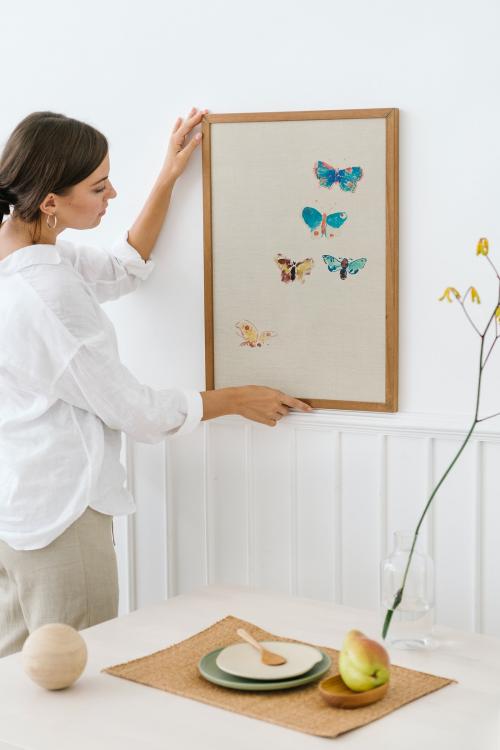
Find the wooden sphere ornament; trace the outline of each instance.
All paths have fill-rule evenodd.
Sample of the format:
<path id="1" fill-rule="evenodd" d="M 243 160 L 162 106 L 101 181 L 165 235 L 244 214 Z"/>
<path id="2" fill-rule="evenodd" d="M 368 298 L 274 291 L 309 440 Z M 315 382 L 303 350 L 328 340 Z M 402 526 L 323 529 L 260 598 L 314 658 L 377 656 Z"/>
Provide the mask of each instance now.
<path id="1" fill-rule="evenodd" d="M 70 626 L 58 623 L 50 623 L 42 626 L 31 633 L 24 643 L 22 651 L 22 661 L 24 670 L 29 677 L 40 686 L 50 690 L 59 690 L 70 686 L 80 677 L 87 663 L 87 650 L 85 642 L 79 633 Z"/>

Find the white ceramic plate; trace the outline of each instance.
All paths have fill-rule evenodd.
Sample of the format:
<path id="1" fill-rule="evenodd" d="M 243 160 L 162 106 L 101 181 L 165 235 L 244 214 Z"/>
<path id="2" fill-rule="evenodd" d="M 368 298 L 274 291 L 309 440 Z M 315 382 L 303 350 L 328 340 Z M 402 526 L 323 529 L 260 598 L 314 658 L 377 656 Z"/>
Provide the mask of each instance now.
<path id="1" fill-rule="evenodd" d="M 216 658 L 216 666 L 226 673 L 251 679 L 268 680 L 276 680 L 288 678 L 306 673 L 323 658 L 322 652 L 310 645 L 275 641 L 261 641 L 264 647 L 286 658 L 287 663 L 277 666 L 269 666 L 262 663 L 259 652 L 249 644 L 244 643 L 231 645 L 223 649 Z"/>

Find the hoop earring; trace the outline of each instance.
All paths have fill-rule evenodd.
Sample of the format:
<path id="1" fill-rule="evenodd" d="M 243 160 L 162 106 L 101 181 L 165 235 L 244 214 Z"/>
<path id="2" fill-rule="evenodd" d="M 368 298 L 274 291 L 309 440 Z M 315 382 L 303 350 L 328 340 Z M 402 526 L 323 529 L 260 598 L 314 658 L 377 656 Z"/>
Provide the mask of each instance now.
<path id="1" fill-rule="evenodd" d="M 51 229 L 55 229 L 57 225 L 57 218 L 55 214 L 53 215 L 54 219 L 54 224 L 52 227 L 49 223 L 50 215 L 47 216 L 46 223 L 48 228 Z"/>

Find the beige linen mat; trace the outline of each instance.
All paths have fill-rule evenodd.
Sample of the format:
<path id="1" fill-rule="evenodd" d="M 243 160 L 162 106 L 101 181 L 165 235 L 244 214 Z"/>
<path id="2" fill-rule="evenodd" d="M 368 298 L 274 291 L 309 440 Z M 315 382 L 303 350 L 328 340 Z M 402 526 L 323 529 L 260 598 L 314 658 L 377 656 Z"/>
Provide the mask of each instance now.
<path id="1" fill-rule="evenodd" d="M 237 642 L 236 629 L 241 627 L 247 630 L 258 640 L 277 640 L 289 642 L 301 642 L 294 639 L 274 635 L 251 623 L 230 615 L 187 639 L 155 653 L 104 669 L 103 672 L 258 719 L 310 734 L 326 737 L 333 737 L 376 720 L 412 701 L 457 681 L 392 665 L 389 689 L 385 697 L 372 705 L 355 709 L 341 709 L 332 707 L 325 703 L 318 689 L 318 681 L 294 688 L 265 692 L 251 692 L 225 688 L 206 681 L 198 671 L 198 661 L 206 654 L 214 650 Z M 338 651 L 324 646 L 316 646 L 332 658 L 331 669 L 322 679 L 338 672 Z"/>

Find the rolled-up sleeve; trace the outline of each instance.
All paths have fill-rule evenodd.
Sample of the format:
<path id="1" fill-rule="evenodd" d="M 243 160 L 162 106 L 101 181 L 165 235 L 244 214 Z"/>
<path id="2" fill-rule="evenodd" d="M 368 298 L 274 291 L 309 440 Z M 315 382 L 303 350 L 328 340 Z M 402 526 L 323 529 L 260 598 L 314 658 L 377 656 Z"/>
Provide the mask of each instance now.
<path id="1" fill-rule="evenodd" d="M 62 256 L 66 258 L 94 292 L 100 303 L 116 299 L 136 289 L 150 274 L 155 266 L 154 260 L 150 258 L 145 262 L 140 253 L 128 242 L 128 229 L 120 234 L 109 250 L 97 247 L 75 244 L 65 241 L 60 241 L 58 245 Z"/>
<path id="2" fill-rule="evenodd" d="M 145 262 L 140 254 L 128 241 L 128 230 L 126 230 L 119 237 L 113 245 L 111 249 L 111 256 L 118 260 L 128 272 L 130 274 L 144 280 L 147 278 L 153 269 L 155 264 L 151 257 Z"/>
<path id="3" fill-rule="evenodd" d="M 203 417 L 203 404 L 201 394 L 197 391 L 179 387 L 156 390 L 139 382 L 120 360 L 109 351 L 109 346 L 103 333 L 83 342 L 52 386 L 51 396 L 97 415 L 109 428 L 123 431 L 139 442 L 156 443 L 170 436 L 185 434 L 195 429 Z"/>

